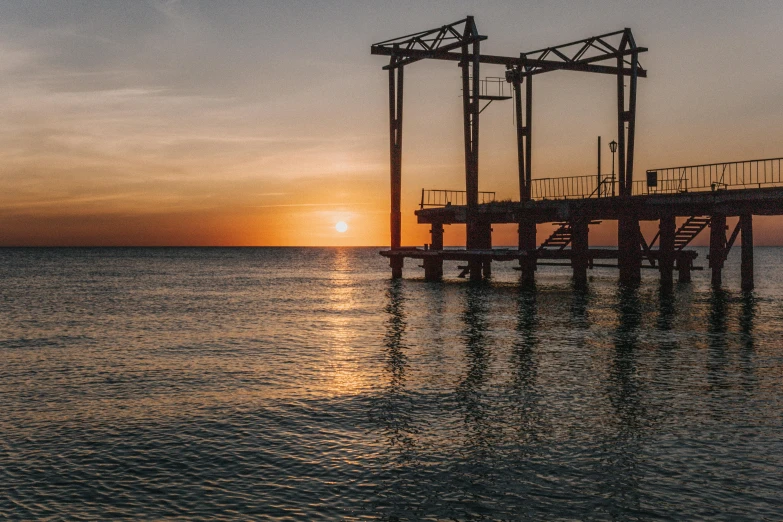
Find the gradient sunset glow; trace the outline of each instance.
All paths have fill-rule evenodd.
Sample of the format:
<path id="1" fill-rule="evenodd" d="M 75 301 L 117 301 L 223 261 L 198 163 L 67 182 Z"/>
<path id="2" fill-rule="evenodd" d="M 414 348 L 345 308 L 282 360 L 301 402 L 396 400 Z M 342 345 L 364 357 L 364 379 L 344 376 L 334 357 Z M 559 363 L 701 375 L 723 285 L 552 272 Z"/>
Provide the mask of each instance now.
<path id="1" fill-rule="evenodd" d="M 636 170 L 689 164 L 783 156 L 781 69 L 777 65 L 783 37 L 778 28 L 783 10 L 781 3 L 693 2 L 582 3 L 577 17 L 571 2 L 441 2 L 266 2 L 252 3 L 182 2 L 19 2 L 0 5 L 0 67 L 5 108 L 0 129 L 0 245 L 387 245 L 389 240 L 388 120 L 386 60 L 368 54 L 372 42 L 438 26 L 474 13 L 480 31 L 490 37 L 481 50 L 488 53 L 513 54 L 630 26 L 648 52 L 641 59 L 650 76 L 639 85 Z M 422 188 L 465 189 L 459 70 L 454 64 L 428 62 L 407 67 L 403 164 L 403 244 L 429 243 L 428 226 L 416 226 L 414 214 Z M 595 140 L 601 134 L 606 143 L 615 136 L 613 77 L 599 78 L 560 71 L 536 82 L 534 178 L 595 173 Z M 516 197 L 516 152 L 510 104 L 497 103 L 482 114 L 480 189 L 495 191 L 499 199 Z M 780 218 L 758 218 L 756 244 L 781 244 Z M 516 244 L 515 227 L 496 226 L 494 244 Z M 593 244 L 615 244 L 616 233 L 609 224 L 594 234 Z M 446 243 L 462 244 L 465 227 L 447 227 Z M 502 68 L 485 67 L 484 75 L 502 76 Z M 605 150 L 604 163 L 608 172 L 610 155 Z"/>

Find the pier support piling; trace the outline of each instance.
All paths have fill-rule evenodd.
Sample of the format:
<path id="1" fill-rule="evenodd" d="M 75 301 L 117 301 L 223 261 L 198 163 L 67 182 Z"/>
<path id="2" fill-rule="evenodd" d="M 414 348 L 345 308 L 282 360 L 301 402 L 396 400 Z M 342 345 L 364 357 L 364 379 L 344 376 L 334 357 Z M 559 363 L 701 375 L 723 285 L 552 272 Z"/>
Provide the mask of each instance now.
<path id="1" fill-rule="evenodd" d="M 709 266 L 711 269 L 711 281 L 714 286 L 720 286 L 722 282 L 722 270 L 726 256 L 726 215 L 715 214 L 711 216 L 710 231 L 709 262 Z"/>
<path id="2" fill-rule="evenodd" d="M 472 259 L 468 261 L 469 280 L 474 282 L 481 281 L 482 277 L 482 263 L 480 259 Z"/>
<path id="3" fill-rule="evenodd" d="M 394 257 L 390 257 L 390 266 L 392 269 L 392 279 L 399 279 L 403 277 L 403 272 L 404 258 L 401 256 L 396 256 Z"/>
<path id="4" fill-rule="evenodd" d="M 425 281 L 441 281 L 443 274 L 443 257 L 441 255 L 424 258 L 423 263 L 425 271 Z M 443 241 L 444 229 L 442 223 L 438 222 L 433 222 L 430 230 L 431 238 L 430 251 L 443 251 Z"/>
<path id="5" fill-rule="evenodd" d="M 474 225 L 474 248 L 481 250 L 492 250 L 492 230 L 491 223 L 486 221 L 477 221 Z M 491 277 L 491 258 L 487 257 L 485 258 L 479 258 L 469 261 L 471 280 L 481 280 L 482 277 L 487 278 Z"/>
<path id="6" fill-rule="evenodd" d="M 575 287 L 584 287 L 587 283 L 587 271 L 589 263 L 588 248 L 589 250 L 589 220 L 580 217 L 571 222 L 572 244 L 572 257 L 571 262 L 573 270 L 573 279 Z"/>
<path id="7" fill-rule="evenodd" d="M 741 287 L 743 291 L 751 291 L 754 287 L 753 247 L 752 214 L 744 214 L 740 216 L 741 236 Z"/>
<path id="8" fill-rule="evenodd" d="M 432 256 L 423 259 L 423 265 L 425 272 L 425 281 L 441 281 L 443 274 L 443 258 L 440 256 Z"/>
<path id="9" fill-rule="evenodd" d="M 626 211 L 621 214 L 618 221 L 618 264 L 620 272 L 620 280 L 621 284 L 630 285 L 638 284 L 641 280 L 641 255 L 639 222 L 637 218 L 633 213 Z"/>
<path id="10" fill-rule="evenodd" d="M 691 276 L 692 262 L 691 258 L 682 255 L 677 258 L 678 280 L 679 283 L 691 283 Z"/>
<path id="11" fill-rule="evenodd" d="M 660 281 L 663 286 L 670 286 L 673 284 L 674 250 L 676 231 L 676 220 L 674 214 L 661 217 L 659 224 L 660 239 L 659 240 L 659 261 Z"/>
<path id="12" fill-rule="evenodd" d="M 430 230 L 431 236 L 431 241 L 430 250 L 438 251 L 443 250 L 444 227 L 443 227 L 442 223 L 437 222 L 433 222 Z"/>
<path id="13" fill-rule="evenodd" d="M 487 279 L 491 277 L 491 263 L 492 263 L 491 259 L 487 258 L 482 261 L 482 270 L 483 276 L 486 280 Z"/>
<path id="14" fill-rule="evenodd" d="M 518 247 L 520 252 L 526 252 L 528 256 L 520 258 L 521 282 L 526 286 L 534 285 L 535 280 L 535 274 L 537 267 L 536 252 L 537 248 L 536 233 L 536 222 L 532 219 L 525 219 L 520 221 L 518 229 Z"/>

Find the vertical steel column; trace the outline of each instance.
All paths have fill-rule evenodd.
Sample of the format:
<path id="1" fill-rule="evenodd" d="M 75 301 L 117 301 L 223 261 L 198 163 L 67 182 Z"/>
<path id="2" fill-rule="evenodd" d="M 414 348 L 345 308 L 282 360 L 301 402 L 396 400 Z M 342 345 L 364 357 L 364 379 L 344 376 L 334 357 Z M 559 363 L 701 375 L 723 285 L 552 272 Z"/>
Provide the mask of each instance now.
<path id="1" fill-rule="evenodd" d="M 741 289 L 748 292 L 754 288 L 753 245 L 752 214 L 743 214 L 740 216 L 741 236 Z"/>
<path id="2" fill-rule="evenodd" d="M 624 77 L 622 73 L 623 61 L 622 57 L 618 57 L 617 64 L 619 71 L 617 75 L 617 109 L 618 113 L 617 126 L 617 135 L 618 145 L 617 149 L 618 155 L 618 172 L 620 192 L 620 197 L 631 194 L 627 191 L 626 180 L 626 151 L 625 128 L 625 100 Z M 624 50 L 622 45 L 620 50 Z"/>
<path id="3" fill-rule="evenodd" d="M 389 71 L 389 102 L 390 124 L 390 174 L 391 182 L 390 245 L 392 250 L 399 249 L 401 245 L 401 168 L 402 146 L 402 119 L 403 97 L 403 74 L 404 67 L 391 67 Z M 393 278 L 401 278 L 405 258 L 396 256 L 389 259 Z M 395 65 L 397 58 L 391 57 L 391 65 Z"/>
<path id="4" fill-rule="evenodd" d="M 710 231 L 709 264 L 712 272 L 711 277 L 711 281 L 713 285 L 718 286 L 722 284 L 722 270 L 726 255 L 726 215 L 711 215 Z"/>
<path id="5" fill-rule="evenodd" d="M 571 259 L 571 263 L 573 270 L 573 277 L 574 285 L 579 288 L 586 286 L 587 282 L 587 271 L 589 263 L 588 248 L 589 250 L 589 220 L 582 216 L 580 216 L 571 222 L 572 244 Z"/>
<path id="6" fill-rule="evenodd" d="M 530 197 L 529 186 L 527 182 L 525 160 L 525 139 L 526 129 L 523 124 L 522 99 L 521 87 L 523 79 L 522 80 L 521 72 L 517 67 L 508 72 L 512 75 L 512 83 L 514 91 L 514 106 L 516 123 L 517 145 L 518 163 L 519 193 L 520 201 L 527 201 Z"/>
<path id="7" fill-rule="evenodd" d="M 401 244 L 401 164 L 402 142 L 402 119 L 403 97 L 403 73 L 404 67 L 394 68 L 389 69 L 389 100 L 390 122 L 390 152 L 391 174 L 391 249 L 399 249 Z M 393 57 L 391 61 L 393 65 L 397 60 Z"/>
<path id="8" fill-rule="evenodd" d="M 528 200 L 532 196 L 531 192 L 532 178 L 532 114 L 533 110 L 532 97 L 533 96 L 532 83 L 533 76 L 528 74 L 526 84 L 526 95 L 525 132 L 526 140 L 525 161 L 527 196 Z"/>
<path id="9" fill-rule="evenodd" d="M 466 246 L 467 250 L 482 248 L 482 244 L 486 242 L 485 234 L 478 222 L 478 160 L 479 130 L 480 58 L 480 46 L 478 40 L 472 44 L 472 57 L 469 53 L 468 45 L 462 46 L 462 59 L 461 63 L 462 71 L 464 126 L 466 165 Z M 468 261 L 470 276 L 471 280 L 481 279 L 482 260 L 478 259 Z M 475 29 L 472 18 L 468 17 L 465 31 L 471 31 Z"/>
<path id="10" fill-rule="evenodd" d="M 598 136 L 597 145 L 597 187 L 596 191 L 597 197 L 601 198 L 601 140 L 601 136 Z"/>
<path id="11" fill-rule="evenodd" d="M 473 168 L 473 188 L 474 194 L 473 199 L 474 205 L 478 205 L 478 189 L 479 185 L 478 181 L 479 165 L 479 124 L 480 102 L 479 98 L 480 92 L 480 44 L 477 40 L 473 45 L 472 76 L 472 136 Z"/>
<path id="12" fill-rule="evenodd" d="M 473 46 L 473 57 L 469 60 L 468 46 L 463 46 L 462 71 L 463 95 L 464 129 L 466 172 L 466 200 L 469 216 L 476 208 L 478 204 L 478 148 L 479 76 L 479 45 L 477 41 Z M 467 241 L 471 241 L 470 232 Z"/>
<path id="13" fill-rule="evenodd" d="M 635 135 L 635 124 L 638 72 L 638 53 L 633 53 L 631 57 L 631 70 L 629 94 L 628 109 L 626 113 L 625 118 L 628 124 L 626 167 L 625 174 L 626 194 L 630 196 L 633 190 L 634 145 Z"/>
<path id="14" fill-rule="evenodd" d="M 471 181 L 473 161 L 472 158 L 471 106 L 470 83 L 470 69 L 468 46 L 466 45 L 462 47 L 462 58 L 460 65 L 462 72 L 463 110 L 463 126 L 465 155 L 466 203 L 466 249 L 473 247 L 473 238 L 472 224 L 474 209 L 470 199 L 471 189 Z M 468 259 L 469 278 L 473 280 L 480 277 L 480 265 Z"/>
<path id="15" fill-rule="evenodd" d="M 629 133 L 630 151 L 627 147 L 625 123 L 629 121 L 629 131 L 631 127 L 632 114 L 635 109 L 635 98 L 636 82 L 632 78 L 631 87 L 631 110 L 625 111 L 625 90 L 623 70 L 624 61 L 622 56 L 617 56 L 617 72 L 618 148 L 617 146 L 620 195 L 623 199 L 618 224 L 618 261 L 621 283 L 635 285 L 641 280 L 641 255 L 639 222 L 634 212 L 630 198 L 632 194 L 632 143 L 633 135 Z M 628 35 L 630 31 L 626 30 L 618 50 L 623 52 L 628 44 Z"/>
<path id="16" fill-rule="evenodd" d="M 532 195 L 531 189 L 530 166 L 528 160 L 530 156 L 529 151 L 530 127 L 532 108 L 532 75 L 527 78 L 525 97 L 525 124 L 523 124 L 522 95 L 522 84 L 524 80 L 521 67 L 516 67 L 511 71 L 513 78 L 516 123 L 520 202 L 529 201 Z M 524 286 L 534 285 L 536 266 L 536 221 L 528 217 L 522 217 L 518 224 L 518 250 L 527 254 L 520 259 L 521 279 Z"/>
<path id="17" fill-rule="evenodd" d="M 662 286 L 671 286 L 673 282 L 674 254 L 674 247 L 676 232 L 676 220 L 674 215 L 661 216 L 659 227 L 659 263 L 660 279 Z"/>
<path id="18" fill-rule="evenodd" d="M 463 111 L 463 129 L 464 139 L 465 161 L 466 192 L 470 191 L 471 182 L 470 181 L 472 168 L 471 119 L 470 78 L 470 73 L 468 55 L 469 57 L 468 46 L 462 46 L 462 58 L 460 65 L 462 73 Z M 470 207 L 470 198 L 468 197 L 467 205 Z"/>
<path id="19" fill-rule="evenodd" d="M 532 132 L 533 92 L 533 75 L 528 75 L 526 79 L 525 100 L 525 166 L 526 188 L 526 200 L 532 199 Z M 524 227 L 525 242 L 524 246 L 528 253 L 528 255 L 522 268 L 522 274 L 523 282 L 528 283 L 534 283 L 534 274 L 537 268 L 537 260 L 536 221 L 533 219 L 528 219 L 520 223 L 520 228 Z"/>

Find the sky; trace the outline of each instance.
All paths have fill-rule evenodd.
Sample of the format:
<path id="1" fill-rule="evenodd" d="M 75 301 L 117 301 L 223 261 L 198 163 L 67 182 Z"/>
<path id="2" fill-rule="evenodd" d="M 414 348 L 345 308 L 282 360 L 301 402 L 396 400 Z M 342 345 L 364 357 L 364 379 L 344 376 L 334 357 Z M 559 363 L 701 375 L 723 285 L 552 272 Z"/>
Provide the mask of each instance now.
<path id="1" fill-rule="evenodd" d="M 704 163 L 783 156 L 783 68 L 781 64 L 783 3 L 776 1 L 427 1 L 158 1 L 25 1 L 0 3 L 0 94 L 5 104 L 0 119 L 0 245 L 389 245 L 388 75 L 381 68 L 389 59 L 370 55 L 370 44 L 474 16 L 480 33 L 488 36 L 481 52 L 510 55 L 630 27 L 639 45 L 650 48 L 640 59 L 649 76 L 639 81 L 635 170 Z M 423 61 L 406 67 L 403 167 L 403 245 L 428 243 L 428 225 L 416 225 L 414 214 L 422 188 L 465 189 L 459 70 L 452 62 Z M 537 77 L 535 86 L 533 176 L 550 177 L 594 174 L 596 137 L 616 138 L 615 77 L 562 71 Z M 495 191 L 500 199 L 518 194 L 515 137 L 510 102 L 496 102 L 481 115 L 480 190 Z M 779 218 L 756 218 L 756 244 L 783 244 Z M 617 230 L 607 223 L 591 233 L 591 244 L 613 245 Z M 514 227 L 495 227 L 494 244 L 515 244 Z M 461 244 L 465 227 L 447 227 L 446 243 Z M 502 68 L 482 67 L 482 76 L 502 76 Z M 344 234 L 334 230 L 340 220 L 349 226 Z M 540 225 L 539 234 L 545 237 L 550 229 Z"/>

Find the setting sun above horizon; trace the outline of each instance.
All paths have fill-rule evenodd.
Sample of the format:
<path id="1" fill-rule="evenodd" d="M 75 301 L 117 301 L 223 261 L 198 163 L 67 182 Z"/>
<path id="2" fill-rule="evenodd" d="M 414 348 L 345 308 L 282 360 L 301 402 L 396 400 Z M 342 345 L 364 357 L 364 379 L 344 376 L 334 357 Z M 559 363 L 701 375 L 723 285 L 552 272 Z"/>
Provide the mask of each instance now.
<path id="1" fill-rule="evenodd" d="M 348 225 L 343 221 L 339 221 L 341 222 L 336 223 L 335 228 L 339 233 L 343 233 L 347 231 L 348 229 Z"/>

